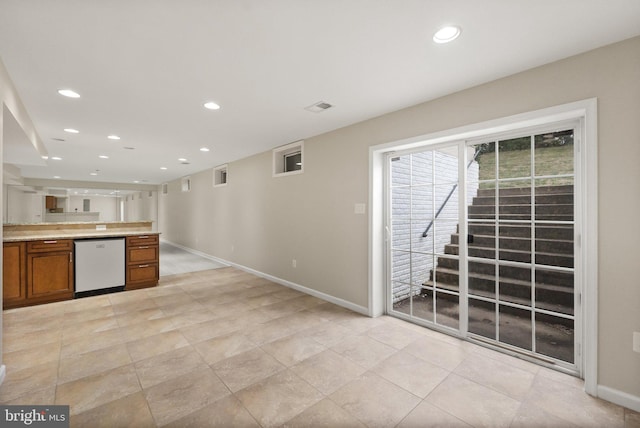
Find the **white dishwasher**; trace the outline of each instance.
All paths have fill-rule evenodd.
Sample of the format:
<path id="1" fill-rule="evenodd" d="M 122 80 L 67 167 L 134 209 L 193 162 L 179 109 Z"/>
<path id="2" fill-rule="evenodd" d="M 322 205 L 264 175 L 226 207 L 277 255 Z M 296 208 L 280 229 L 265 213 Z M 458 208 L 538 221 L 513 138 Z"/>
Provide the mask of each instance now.
<path id="1" fill-rule="evenodd" d="M 115 287 L 123 288 L 125 284 L 125 238 L 109 238 L 107 239 L 91 239 L 75 240 L 75 292 L 78 297 L 85 295 L 99 294 Z"/>

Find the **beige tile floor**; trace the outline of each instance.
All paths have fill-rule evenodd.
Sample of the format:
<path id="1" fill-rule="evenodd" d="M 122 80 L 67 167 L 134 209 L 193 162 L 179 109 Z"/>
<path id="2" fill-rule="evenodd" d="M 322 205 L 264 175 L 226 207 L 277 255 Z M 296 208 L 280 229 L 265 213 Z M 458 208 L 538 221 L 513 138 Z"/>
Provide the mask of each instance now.
<path id="1" fill-rule="evenodd" d="M 80 427 L 204 427 L 208 426 L 381 427 L 475 426 L 480 427 L 640 427 L 640 414 L 586 395 L 578 379 L 389 317 L 369 318 L 232 268 L 226 268 L 162 277 L 159 287 L 5 311 L 3 342 L 7 377 L 0 390 L 1 404 L 70 404 L 72 426 Z"/>

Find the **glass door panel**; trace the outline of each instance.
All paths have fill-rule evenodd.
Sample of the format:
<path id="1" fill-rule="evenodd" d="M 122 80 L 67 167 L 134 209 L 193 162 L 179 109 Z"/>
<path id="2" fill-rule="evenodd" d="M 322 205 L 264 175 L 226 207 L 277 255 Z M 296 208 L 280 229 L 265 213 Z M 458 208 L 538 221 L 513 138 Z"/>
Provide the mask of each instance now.
<path id="1" fill-rule="evenodd" d="M 454 243 L 460 221 L 458 200 L 459 172 L 459 142 L 450 146 L 408 154 L 392 158 L 390 162 L 391 226 L 391 270 L 394 284 L 392 292 L 393 309 L 417 320 L 458 329 L 459 323 L 459 304 L 458 245 Z M 408 269 L 400 281 L 397 266 Z M 447 269 L 453 263 L 456 269 Z M 407 265 L 406 252 L 410 256 Z"/>
<path id="2" fill-rule="evenodd" d="M 477 195 L 468 209 L 467 227 L 469 231 L 468 296 L 469 334 L 494 340 L 496 344 L 514 347 L 524 352 L 553 358 L 562 363 L 573 364 L 575 349 L 573 330 L 574 320 L 573 224 L 574 220 L 573 179 L 573 131 L 569 129 L 537 135 L 526 135 L 473 145 L 479 169 Z M 496 284 L 495 292 L 489 292 L 492 284 Z"/>
<path id="3" fill-rule="evenodd" d="M 391 230 L 390 249 L 390 286 L 391 314 L 401 314 L 403 318 L 452 329 L 463 335 L 549 361 L 574 370 L 576 359 L 574 245 L 574 156 L 573 130 L 568 128 L 541 133 L 530 133 L 472 143 L 461 142 L 392 157 L 389 163 L 390 196 L 389 225 Z M 460 323 L 460 314 L 466 316 L 466 322 Z"/>

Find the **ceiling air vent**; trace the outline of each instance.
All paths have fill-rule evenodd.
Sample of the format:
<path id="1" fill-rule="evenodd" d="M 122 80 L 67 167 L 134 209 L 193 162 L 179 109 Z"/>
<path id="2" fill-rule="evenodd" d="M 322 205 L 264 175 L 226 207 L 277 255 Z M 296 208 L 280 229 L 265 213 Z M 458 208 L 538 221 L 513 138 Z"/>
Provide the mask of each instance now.
<path id="1" fill-rule="evenodd" d="M 326 110 L 334 106 L 324 101 L 321 101 L 314 104 L 304 108 L 307 110 L 311 112 L 318 113 Z"/>

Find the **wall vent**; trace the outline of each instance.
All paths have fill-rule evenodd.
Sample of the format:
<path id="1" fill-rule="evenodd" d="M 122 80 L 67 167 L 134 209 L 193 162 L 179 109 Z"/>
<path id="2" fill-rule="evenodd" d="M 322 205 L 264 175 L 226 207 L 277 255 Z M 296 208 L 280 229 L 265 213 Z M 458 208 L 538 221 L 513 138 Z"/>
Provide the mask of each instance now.
<path id="1" fill-rule="evenodd" d="M 333 105 L 323 101 L 320 101 L 316 103 L 307 107 L 305 107 L 305 110 L 307 110 L 311 112 L 318 113 L 326 110 L 333 107 Z"/>

